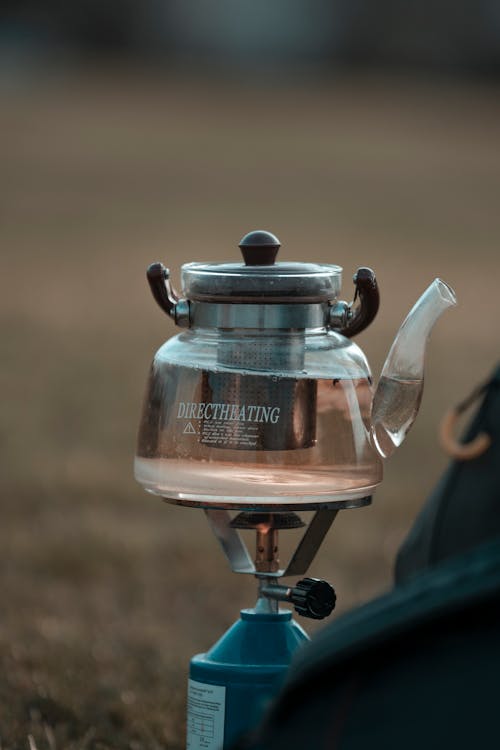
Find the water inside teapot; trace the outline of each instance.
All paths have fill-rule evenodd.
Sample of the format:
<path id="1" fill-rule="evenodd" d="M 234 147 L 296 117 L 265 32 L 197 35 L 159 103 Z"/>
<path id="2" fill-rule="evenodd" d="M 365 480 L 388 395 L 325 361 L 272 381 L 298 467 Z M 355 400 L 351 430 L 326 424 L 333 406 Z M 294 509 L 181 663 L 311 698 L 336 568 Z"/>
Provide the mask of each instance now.
<path id="1" fill-rule="evenodd" d="M 162 496 L 180 499 L 250 502 L 254 499 L 271 502 L 288 497 L 315 500 L 340 499 L 368 494 L 381 480 L 381 461 L 369 441 L 372 389 L 368 379 L 342 380 L 260 376 L 263 392 L 281 394 L 281 411 L 279 420 L 275 406 L 267 412 L 256 411 L 257 406 L 249 406 L 248 398 L 258 393 L 258 376 L 224 373 L 224 392 L 232 394 L 233 403 L 224 405 L 206 401 L 203 373 L 194 369 L 164 364 L 156 379 L 153 371 L 149 391 L 157 408 L 148 411 L 140 427 L 138 453 L 135 465 L 136 478 L 147 489 Z M 290 447 L 280 450 L 280 435 Z M 248 419 L 252 416 L 261 420 L 257 424 Z M 289 430 L 293 429 L 294 439 L 290 443 Z M 219 392 L 213 386 L 209 393 Z"/>
<path id="2" fill-rule="evenodd" d="M 381 454 L 385 457 L 389 457 L 401 444 L 412 425 L 419 410 L 423 392 L 423 379 L 404 379 L 382 376 L 379 382 L 373 403 L 373 437 Z"/>

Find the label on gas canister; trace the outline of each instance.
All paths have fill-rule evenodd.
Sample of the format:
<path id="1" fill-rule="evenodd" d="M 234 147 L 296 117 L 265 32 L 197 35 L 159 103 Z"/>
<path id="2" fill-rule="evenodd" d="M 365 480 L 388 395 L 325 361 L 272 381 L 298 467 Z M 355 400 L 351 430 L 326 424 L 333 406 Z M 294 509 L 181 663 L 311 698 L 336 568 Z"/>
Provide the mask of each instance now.
<path id="1" fill-rule="evenodd" d="M 191 399 L 179 398 L 175 408 L 175 423 L 184 440 L 189 438 L 211 448 L 245 450 L 289 450 L 312 447 L 316 441 L 317 382 L 313 380 L 243 374 L 201 371 L 198 375 L 199 380 Z"/>
<path id="2" fill-rule="evenodd" d="M 203 683 L 189 679 L 188 684 L 187 719 L 187 750 L 222 750 L 224 739 L 225 702 L 226 687 L 222 686 Z"/>

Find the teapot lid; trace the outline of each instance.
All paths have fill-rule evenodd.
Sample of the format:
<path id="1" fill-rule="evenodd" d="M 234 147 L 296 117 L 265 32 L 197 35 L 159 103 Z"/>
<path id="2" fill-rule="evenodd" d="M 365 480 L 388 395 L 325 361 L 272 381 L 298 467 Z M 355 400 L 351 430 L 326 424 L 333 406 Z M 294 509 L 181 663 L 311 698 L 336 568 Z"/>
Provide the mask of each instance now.
<path id="1" fill-rule="evenodd" d="M 239 244 L 243 257 L 243 263 L 189 263 L 182 266 L 182 279 L 183 295 L 192 301 L 209 302 L 252 303 L 312 303 L 334 301 L 340 293 L 342 267 L 335 265 L 293 262 L 274 262 L 281 244 L 276 236 L 266 231 L 253 231 L 244 236 Z"/>

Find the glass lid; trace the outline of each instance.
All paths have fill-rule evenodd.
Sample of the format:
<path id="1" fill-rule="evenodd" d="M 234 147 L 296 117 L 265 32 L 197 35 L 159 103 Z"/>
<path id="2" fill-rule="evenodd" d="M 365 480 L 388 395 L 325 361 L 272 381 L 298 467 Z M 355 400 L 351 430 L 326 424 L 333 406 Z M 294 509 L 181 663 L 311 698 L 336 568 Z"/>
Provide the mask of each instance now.
<path id="1" fill-rule="evenodd" d="M 288 302 L 305 303 L 330 302 L 336 299 L 340 291 L 342 268 L 336 265 L 293 262 L 274 262 L 281 244 L 276 236 L 267 231 L 254 231 L 244 236 L 239 245 L 243 255 L 243 262 L 203 263 L 187 263 L 181 268 L 183 295 L 190 300 L 203 302 L 258 303 L 273 303 Z"/>

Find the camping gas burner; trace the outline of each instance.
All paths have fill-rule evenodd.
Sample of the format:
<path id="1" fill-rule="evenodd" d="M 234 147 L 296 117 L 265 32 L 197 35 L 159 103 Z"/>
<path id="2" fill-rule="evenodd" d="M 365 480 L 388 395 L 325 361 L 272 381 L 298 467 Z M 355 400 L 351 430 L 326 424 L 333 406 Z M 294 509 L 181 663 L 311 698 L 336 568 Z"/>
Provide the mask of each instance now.
<path id="1" fill-rule="evenodd" d="M 338 513 L 338 509 L 327 509 L 317 510 L 307 526 L 295 513 L 285 512 L 262 513 L 245 511 L 232 518 L 228 510 L 219 510 L 206 509 L 205 513 L 212 529 L 228 561 L 233 572 L 267 576 L 275 578 L 305 574 L 310 566 L 322 542 Z M 296 529 L 306 526 L 304 533 L 292 557 L 284 568 L 279 568 L 278 532 L 281 530 Z M 239 532 L 241 530 L 256 530 L 256 554 L 253 560 Z M 358 508 L 371 504 L 371 496 L 358 499 Z"/>

